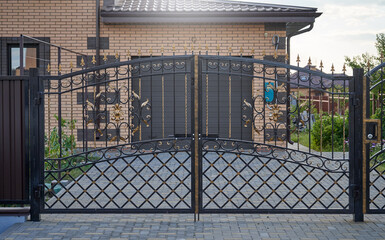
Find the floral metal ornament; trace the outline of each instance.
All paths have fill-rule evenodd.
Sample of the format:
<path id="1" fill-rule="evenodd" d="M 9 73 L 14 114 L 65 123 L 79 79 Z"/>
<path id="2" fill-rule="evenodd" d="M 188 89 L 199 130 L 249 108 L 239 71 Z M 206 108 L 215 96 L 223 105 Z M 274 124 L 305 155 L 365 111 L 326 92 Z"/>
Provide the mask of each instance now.
<path id="1" fill-rule="evenodd" d="M 113 122 L 114 120 L 117 125 L 121 122 L 125 119 L 121 116 L 123 115 L 122 106 L 118 105 L 120 104 L 116 104 L 111 108 L 113 109 L 113 113 L 111 119 Z"/>
<path id="2" fill-rule="evenodd" d="M 130 94 L 129 100 L 131 103 L 129 109 L 130 123 L 129 128 L 132 130 L 131 135 L 133 136 L 139 131 L 141 127 L 141 123 L 143 123 L 145 127 L 149 127 L 151 125 L 149 123 L 151 119 L 151 115 L 149 114 L 145 114 L 146 110 L 148 113 L 151 109 L 151 106 L 149 98 L 142 102 L 141 99 L 140 95 L 138 95 L 135 91 L 131 91 L 131 96 Z"/>
<path id="3" fill-rule="evenodd" d="M 280 116 L 284 115 L 283 114 L 280 110 L 280 106 L 278 104 L 274 104 L 272 107 L 272 114 L 271 114 L 269 119 L 275 122 L 277 122 Z"/>
<path id="4" fill-rule="evenodd" d="M 261 129 L 258 129 L 258 127 L 256 127 L 255 121 L 258 116 L 258 111 L 255 107 L 256 102 L 258 102 L 258 97 L 253 97 L 251 103 L 244 99 L 242 106 L 244 111 L 248 111 L 251 113 L 249 114 L 244 114 L 243 113 L 242 118 L 243 125 L 246 129 L 250 123 L 252 126 L 252 128 L 258 135 L 261 134 Z"/>

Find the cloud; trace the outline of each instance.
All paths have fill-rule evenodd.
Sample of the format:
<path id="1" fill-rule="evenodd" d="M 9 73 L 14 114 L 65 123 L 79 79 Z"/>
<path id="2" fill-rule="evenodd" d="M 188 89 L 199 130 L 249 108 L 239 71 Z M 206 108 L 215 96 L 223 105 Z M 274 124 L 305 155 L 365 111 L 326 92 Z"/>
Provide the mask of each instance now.
<path id="1" fill-rule="evenodd" d="M 278 2 L 277 0 L 254 0 L 254 2 L 263 2 L 268 3 L 310 7 L 318 8 L 318 11 L 323 13 L 320 17 L 316 19 L 313 30 L 307 33 L 294 37 L 291 42 L 291 60 L 294 64 L 297 53 L 303 58 L 307 58 L 311 56 L 315 63 L 320 62 L 321 58 L 325 65 L 330 67 L 333 62 L 337 69 L 342 69 L 344 62 L 344 56 L 354 56 L 367 52 L 371 54 L 376 54 L 375 41 L 375 35 L 379 33 L 385 33 L 385 0 L 337 0 L 287 0 Z M 252 0 L 243 0 L 247 2 Z"/>
<path id="2" fill-rule="evenodd" d="M 327 4 L 323 9 L 324 15 L 322 20 L 326 20 L 326 21 L 330 22 L 338 20 L 339 24 L 335 27 L 342 26 L 342 25 L 347 27 L 352 26 L 356 28 L 367 25 L 380 26 L 384 22 L 377 22 L 381 19 L 385 19 L 385 6 L 379 7 L 375 5 L 350 5 L 346 6 L 337 4 Z"/>

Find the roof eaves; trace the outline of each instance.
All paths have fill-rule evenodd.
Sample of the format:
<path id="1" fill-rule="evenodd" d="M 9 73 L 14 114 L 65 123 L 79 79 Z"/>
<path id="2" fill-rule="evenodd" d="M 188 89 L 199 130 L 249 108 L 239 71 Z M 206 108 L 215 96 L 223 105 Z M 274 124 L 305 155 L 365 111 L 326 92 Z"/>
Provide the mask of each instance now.
<path id="1" fill-rule="evenodd" d="M 103 23 L 110 24 L 134 24 L 147 23 L 145 24 L 154 23 L 221 23 L 225 24 L 230 23 L 236 24 L 237 23 L 251 23 L 274 22 L 304 22 L 311 23 L 315 21 L 315 18 L 319 17 L 322 13 L 312 12 L 120 12 L 122 11 L 106 12 L 102 11 L 101 15 Z"/>

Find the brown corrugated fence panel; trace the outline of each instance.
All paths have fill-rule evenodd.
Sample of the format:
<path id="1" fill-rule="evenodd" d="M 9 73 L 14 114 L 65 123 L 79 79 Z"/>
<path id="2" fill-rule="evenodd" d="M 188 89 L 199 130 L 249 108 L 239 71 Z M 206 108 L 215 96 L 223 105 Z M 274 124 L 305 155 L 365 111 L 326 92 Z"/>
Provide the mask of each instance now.
<path id="1" fill-rule="evenodd" d="M 26 195 L 27 179 L 26 180 L 27 173 L 25 157 L 24 141 L 27 136 L 25 136 L 24 118 L 26 117 L 24 113 L 25 108 L 24 83 L 22 80 L 0 80 L 0 201 L 20 201 L 28 199 Z"/>

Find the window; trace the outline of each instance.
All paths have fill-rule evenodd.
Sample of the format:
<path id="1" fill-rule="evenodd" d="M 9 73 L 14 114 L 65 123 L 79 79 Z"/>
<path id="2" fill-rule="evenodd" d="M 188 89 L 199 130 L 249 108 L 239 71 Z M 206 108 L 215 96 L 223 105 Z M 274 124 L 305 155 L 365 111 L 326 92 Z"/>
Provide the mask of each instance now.
<path id="1" fill-rule="evenodd" d="M 37 46 L 30 45 L 25 47 L 24 46 L 23 52 L 24 58 L 23 56 L 24 75 L 28 75 L 29 73 L 29 69 L 32 68 L 37 68 L 38 66 L 38 53 Z M 16 76 L 20 76 L 20 48 L 17 46 L 10 45 L 9 48 L 9 63 L 8 61 L 9 70 L 8 75 Z"/>
<path id="2" fill-rule="evenodd" d="M 50 59 L 50 46 L 46 44 L 37 42 L 28 38 L 24 38 L 24 50 L 23 48 L 24 56 L 23 60 L 24 70 L 24 75 L 28 75 L 31 68 L 37 68 L 40 76 L 49 75 L 46 69 Z M 0 75 L 11 75 L 15 76 L 20 75 L 20 50 L 19 52 L 20 37 L 0 37 Z M 50 42 L 50 38 L 46 37 L 36 37 L 36 38 L 45 42 Z"/>

